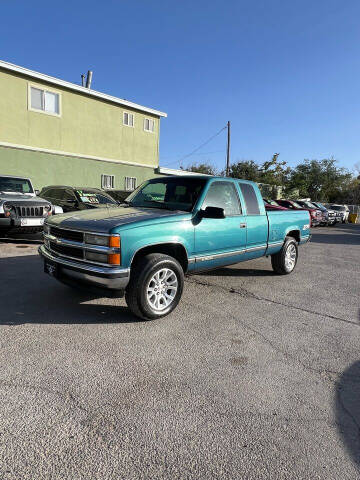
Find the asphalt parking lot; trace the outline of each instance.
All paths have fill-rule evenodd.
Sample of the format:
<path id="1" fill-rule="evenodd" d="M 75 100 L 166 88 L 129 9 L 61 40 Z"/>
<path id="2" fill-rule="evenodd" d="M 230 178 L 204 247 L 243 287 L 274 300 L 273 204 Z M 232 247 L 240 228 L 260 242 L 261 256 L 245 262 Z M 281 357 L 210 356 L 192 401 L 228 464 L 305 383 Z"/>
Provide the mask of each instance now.
<path id="1" fill-rule="evenodd" d="M 360 225 L 340 225 L 333 228 L 314 228 L 312 242 L 300 248 L 299 264 L 292 276 L 274 276 L 269 259 L 261 259 L 187 278 L 183 299 L 173 314 L 160 321 L 139 322 L 128 311 L 123 299 L 99 299 L 64 286 L 43 274 L 37 239 L 0 240 L 0 480 L 85 479 L 342 479 L 360 479 L 360 327 L 359 300 L 360 278 Z"/>

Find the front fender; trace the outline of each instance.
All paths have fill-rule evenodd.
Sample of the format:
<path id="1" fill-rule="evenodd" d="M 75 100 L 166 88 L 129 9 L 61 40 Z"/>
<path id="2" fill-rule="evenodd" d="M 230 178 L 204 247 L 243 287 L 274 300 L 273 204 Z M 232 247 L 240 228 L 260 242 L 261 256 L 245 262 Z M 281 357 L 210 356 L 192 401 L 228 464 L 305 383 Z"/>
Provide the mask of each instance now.
<path id="1" fill-rule="evenodd" d="M 184 247 L 188 258 L 192 255 L 194 247 L 194 227 L 191 221 L 173 222 L 143 226 L 138 228 L 134 228 L 122 231 L 119 231 L 121 239 L 121 246 L 122 266 L 130 267 L 133 258 L 137 252 L 143 248 L 156 245 L 171 244 L 179 244 Z"/>

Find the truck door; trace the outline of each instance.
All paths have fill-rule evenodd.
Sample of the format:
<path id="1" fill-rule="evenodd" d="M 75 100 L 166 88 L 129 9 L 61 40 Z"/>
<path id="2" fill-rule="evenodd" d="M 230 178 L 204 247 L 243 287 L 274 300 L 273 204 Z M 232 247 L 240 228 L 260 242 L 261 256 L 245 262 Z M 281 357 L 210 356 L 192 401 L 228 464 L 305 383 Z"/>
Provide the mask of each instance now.
<path id="1" fill-rule="evenodd" d="M 202 218 L 200 213 L 199 220 L 195 225 L 195 247 L 196 257 L 195 264 L 192 265 L 192 270 L 201 270 L 229 264 L 236 263 L 241 260 L 244 253 L 246 245 L 246 222 L 242 210 L 238 193 L 235 184 L 232 182 L 219 180 L 211 183 L 209 187 L 200 210 L 205 210 L 206 206 L 224 208 L 225 218 Z"/>
<path id="2" fill-rule="evenodd" d="M 246 247 L 246 253 L 244 259 L 249 259 L 261 256 L 265 253 L 267 247 L 268 235 L 268 220 L 263 200 L 259 190 L 250 183 L 240 181 L 238 183 L 243 198 L 246 211 L 247 236 Z"/>

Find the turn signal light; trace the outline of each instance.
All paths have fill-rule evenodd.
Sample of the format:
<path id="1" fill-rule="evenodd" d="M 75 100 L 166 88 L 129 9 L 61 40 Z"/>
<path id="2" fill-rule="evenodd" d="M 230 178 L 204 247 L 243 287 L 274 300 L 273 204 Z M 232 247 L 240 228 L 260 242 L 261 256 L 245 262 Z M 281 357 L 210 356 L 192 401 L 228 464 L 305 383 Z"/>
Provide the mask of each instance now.
<path id="1" fill-rule="evenodd" d="M 120 237 L 118 236 L 110 236 L 109 239 L 109 247 L 111 247 L 120 248 Z"/>
<path id="2" fill-rule="evenodd" d="M 108 263 L 112 265 L 120 265 L 120 254 L 116 253 L 118 254 L 109 254 L 108 257 Z"/>

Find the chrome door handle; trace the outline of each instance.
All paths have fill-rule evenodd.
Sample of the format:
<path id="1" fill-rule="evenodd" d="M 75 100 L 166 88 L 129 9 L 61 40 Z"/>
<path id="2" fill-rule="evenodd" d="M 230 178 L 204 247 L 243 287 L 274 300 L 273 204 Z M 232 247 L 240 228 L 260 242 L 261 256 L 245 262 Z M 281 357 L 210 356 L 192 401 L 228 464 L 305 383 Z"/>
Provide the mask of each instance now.
<path id="1" fill-rule="evenodd" d="M 240 228 L 246 228 L 247 224 L 245 223 L 240 223 Z"/>

